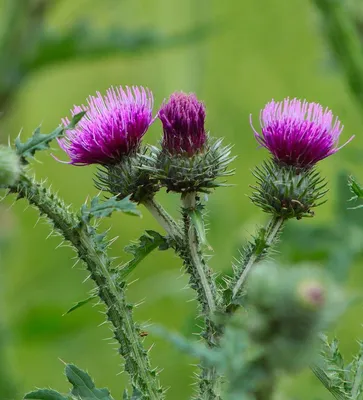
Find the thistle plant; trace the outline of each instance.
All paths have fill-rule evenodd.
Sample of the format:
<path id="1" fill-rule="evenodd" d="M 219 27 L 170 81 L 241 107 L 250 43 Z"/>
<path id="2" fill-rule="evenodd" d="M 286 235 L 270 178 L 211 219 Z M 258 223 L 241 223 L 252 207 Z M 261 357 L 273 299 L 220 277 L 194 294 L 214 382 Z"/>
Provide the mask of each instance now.
<path id="1" fill-rule="evenodd" d="M 206 107 L 194 94 L 174 93 L 153 114 L 153 96 L 150 90 L 136 86 L 111 88 L 103 95 L 89 96 L 86 105 L 76 106 L 71 110 L 71 119 L 64 118 L 60 127 L 50 134 L 42 134 L 38 129 L 26 143 L 17 138 L 14 147 L 0 149 L 0 184 L 7 195 L 26 200 L 39 211 L 57 233 L 72 246 L 96 286 L 89 299 L 98 297 L 103 303 L 130 381 L 131 392 L 125 389 L 124 400 L 161 400 L 168 397 L 157 369 L 152 366 L 149 353 L 143 346 L 141 324 L 134 320 L 133 306 L 127 299 L 127 283 L 129 275 L 146 256 L 156 249 L 173 251 L 181 260 L 198 303 L 197 312 L 203 321 L 202 342 L 194 342 L 155 327 L 151 332 L 173 342 L 182 350 L 200 358 L 195 400 L 269 400 L 275 396 L 280 373 L 290 373 L 310 364 L 329 390 L 329 369 L 322 364 L 319 356 L 320 336 L 343 311 L 346 301 L 341 291 L 324 273 L 308 268 L 281 266 L 261 262 L 269 255 L 278 241 L 284 225 L 291 218 L 301 219 L 315 216 L 313 210 L 322 204 L 327 189 L 325 180 L 315 166 L 318 162 L 340 150 L 338 140 L 343 128 L 339 120 L 331 112 L 317 104 L 295 99 L 268 103 L 261 112 L 261 131 L 253 130 L 258 144 L 270 151 L 270 158 L 253 171 L 256 180 L 251 197 L 252 202 L 272 217 L 265 227 L 257 229 L 257 234 L 243 249 L 231 276 L 219 279 L 208 263 L 205 215 L 207 204 L 202 195 L 227 185 L 227 177 L 234 174 L 232 148 L 206 131 Z M 69 159 L 63 168 L 84 167 L 91 164 L 99 165 L 94 180 L 101 193 L 76 212 L 47 187 L 32 176 L 29 163 L 38 151 L 46 150 L 55 138 Z M 112 240 L 107 239 L 107 234 L 98 230 L 98 219 L 120 212 L 136 216 L 140 215 L 138 204 L 143 204 L 160 225 L 161 232 L 149 230 L 125 249 L 134 257 L 123 266 L 116 266 L 107 252 Z M 82 399 L 113 399 L 108 389 L 97 389 L 89 375 L 72 364 L 66 366 L 66 375 L 73 388 L 66 396 L 50 389 L 36 390 L 25 395 L 25 399 L 51 400 Z M 180 195 L 180 218 L 176 221 L 157 200 L 157 193 L 163 189 Z M 160 120 L 162 127 L 161 139 L 157 145 L 144 145 L 143 139 L 149 127 Z M 355 394 L 360 392 L 361 381 L 354 383 L 362 369 L 350 375 Z M 330 363 L 325 344 L 322 348 L 324 363 Z"/>

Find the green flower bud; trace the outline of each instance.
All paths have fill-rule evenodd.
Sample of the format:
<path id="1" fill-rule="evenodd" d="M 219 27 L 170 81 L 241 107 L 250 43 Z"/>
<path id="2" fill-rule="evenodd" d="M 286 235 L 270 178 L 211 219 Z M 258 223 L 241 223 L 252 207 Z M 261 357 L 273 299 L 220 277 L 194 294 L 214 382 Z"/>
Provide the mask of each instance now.
<path id="1" fill-rule="evenodd" d="M 298 299 L 300 300 L 301 304 L 307 307 L 313 309 L 317 309 L 324 305 L 325 299 L 325 288 L 320 281 L 309 280 L 301 282 L 298 286 L 297 291 Z"/>
<path id="2" fill-rule="evenodd" d="M 107 165 L 100 167 L 96 175 L 95 185 L 100 190 L 109 192 L 122 198 L 131 195 L 131 200 L 132 200 L 138 203 L 152 196 L 159 190 L 159 186 L 157 180 L 153 179 L 147 167 L 152 167 L 152 160 L 146 155 L 145 150 L 142 152 L 125 158 L 118 163 Z"/>
<path id="3" fill-rule="evenodd" d="M 21 171 L 21 167 L 19 158 L 15 152 L 10 147 L 4 146 L 0 146 L 0 187 L 6 187 L 14 185 L 18 179 Z"/>
<path id="4" fill-rule="evenodd" d="M 251 197 L 252 202 L 258 206 L 265 212 L 284 218 L 295 218 L 310 217 L 315 215 L 311 209 L 323 203 L 320 200 L 327 192 L 324 181 L 314 169 L 304 170 L 291 166 L 281 166 L 270 160 L 254 170 L 254 175 L 257 179 L 257 185 L 251 187 L 256 190 Z"/>
<path id="5" fill-rule="evenodd" d="M 152 156 L 155 161 L 155 167 L 150 171 L 152 175 L 159 179 L 162 186 L 166 187 L 167 190 L 179 193 L 200 192 L 208 193 L 214 188 L 225 185 L 223 181 L 217 181 L 233 174 L 235 170 L 229 170 L 229 165 L 235 158 L 230 156 L 232 146 L 223 146 L 221 139 L 214 141 L 208 138 L 202 149 L 194 154 L 182 153 L 171 153 L 165 148 L 161 150 L 155 147 L 152 148 Z"/>
<path id="6" fill-rule="evenodd" d="M 248 322 L 247 328 L 251 336 L 264 349 L 266 358 L 272 368 L 297 369 L 304 366 L 311 361 L 314 353 L 318 332 L 325 328 L 342 309 L 342 304 L 337 304 L 337 300 L 341 303 L 342 298 L 328 278 L 319 271 L 304 267 L 284 269 L 272 265 L 265 264 L 257 266 L 250 276 L 247 288 L 247 303 L 250 308 L 249 314 L 251 318 Z"/>

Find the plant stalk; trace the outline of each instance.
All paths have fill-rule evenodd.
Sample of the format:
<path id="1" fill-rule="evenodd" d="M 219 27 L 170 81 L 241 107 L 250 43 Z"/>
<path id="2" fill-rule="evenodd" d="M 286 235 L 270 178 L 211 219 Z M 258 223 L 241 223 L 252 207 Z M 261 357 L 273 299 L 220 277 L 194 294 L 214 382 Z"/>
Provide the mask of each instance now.
<path id="1" fill-rule="evenodd" d="M 107 307 L 107 315 L 114 328 L 114 335 L 120 346 L 119 352 L 125 359 L 125 369 L 130 375 L 133 384 L 148 400 L 159 400 L 163 398 L 162 390 L 150 366 L 150 362 L 147 353 L 142 345 L 139 330 L 133 321 L 132 306 L 126 302 L 123 286 L 119 284 L 110 271 L 111 262 L 104 249 L 96 240 L 96 233 L 93 227 L 82 223 L 76 215 L 70 212 L 63 202 L 48 190 L 25 175 L 22 175 L 17 185 L 11 188 L 11 192 L 18 193 L 18 198 L 24 198 L 39 210 L 42 215 L 47 217 L 53 225 L 55 229 L 63 235 L 64 239 L 70 242 L 76 250 L 80 259 L 85 262 L 91 278 L 98 287 L 98 294 Z"/>
<path id="2" fill-rule="evenodd" d="M 260 241 L 255 242 L 253 247 L 250 252 L 248 257 L 245 258 L 241 276 L 238 279 L 233 289 L 232 297 L 233 299 L 237 297 L 246 281 L 250 272 L 256 263 L 259 262 L 268 249 L 274 244 L 278 238 L 285 220 L 284 218 L 280 217 L 273 217 L 269 222 L 266 228 L 261 228 L 265 231 L 263 235 L 258 236 L 263 236 L 263 240 L 262 247 Z"/>
<path id="3" fill-rule="evenodd" d="M 143 201 L 142 203 L 145 207 L 155 219 L 168 234 L 171 237 L 177 239 L 181 239 L 183 234 L 181 227 L 177 223 L 167 212 L 153 197 Z"/>
<path id="4" fill-rule="evenodd" d="M 213 316 L 218 309 L 220 301 L 212 272 L 205 263 L 201 251 L 198 236 L 195 228 L 191 223 L 191 219 L 188 212 L 196 207 L 196 193 L 188 193 L 182 196 L 185 243 L 185 251 L 181 254 L 187 271 L 190 275 L 190 284 L 192 288 L 196 290 L 198 300 L 201 306 L 205 321 L 205 330 L 202 334 L 209 347 L 214 347 L 218 345 L 221 329 L 213 320 Z M 221 378 L 214 367 L 207 366 L 202 363 L 200 365 L 201 371 L 199 378 L 199 389 L 198 400 L 220 400 Z"/>

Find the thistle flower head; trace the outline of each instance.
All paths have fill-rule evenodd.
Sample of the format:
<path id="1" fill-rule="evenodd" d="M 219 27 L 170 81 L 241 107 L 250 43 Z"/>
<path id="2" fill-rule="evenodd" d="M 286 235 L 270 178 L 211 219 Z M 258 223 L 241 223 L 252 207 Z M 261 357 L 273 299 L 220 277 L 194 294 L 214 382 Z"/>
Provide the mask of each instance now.
<path id="1" fill-rule="evenodd" d="M 286 98 L 281 102 L 276 102 L 273 100 L 267 104 L 260 114 L 261 134 L 254 130 L 256 139 L 260 145 L 268 149 L 273 156 L 275 161 L 282 164 L 302 168 L 309 168 L 315 165 L 319 161 L 335 153 L 343 146 L 338 147 L 338 141 L 343 128 L 340 121 L 333 116 L 332 112 L 328 108 L 324 109 L 320 104 Z M 345 144 L 352 140 L 352 136 Z"/>
<path id="2" fill-rule="evenodd" d="M 71 112 L 72 116 L 82 111 L 86 111 L 86 114 L 73 130 L 65 131 L 65 137 L 58 140 L 60 147 L 66 152 L 70 159 L 70 164 L 79 165 L 99 164 L 108 165 L 119 162 L 123 157 L 132 154 L 138 149 L 141 139 L 153 121 L 152 113 L 153 103 L 153 96 L 150 90 L 140 87 L 126 87 L 125 91 L 122 87 L 111 87 L 103 97 L 98 91 L 96 96 L 90 96 L 87 100 L 87 105 L 75 106 Z M 66 127 L 69 123 L 69 118 L 64 118 L 62 122 Z"/>
<path id="3" fill-rule="evenodd" d="M 192 156 L 202 150 L 207 139 L 207 135 L 204 126 L 206 113 L 204 104 L 198 100 L 194 94 L 186 94 L 181 92 L 179 93 L 173 93 L 169 98 L 168 102 L 164 103 L 159 111 L 158 116 L 162 123 L 164 132 L 162 144 L 163 149 L 167 150 L 170 154 L 184 154 Z"/>

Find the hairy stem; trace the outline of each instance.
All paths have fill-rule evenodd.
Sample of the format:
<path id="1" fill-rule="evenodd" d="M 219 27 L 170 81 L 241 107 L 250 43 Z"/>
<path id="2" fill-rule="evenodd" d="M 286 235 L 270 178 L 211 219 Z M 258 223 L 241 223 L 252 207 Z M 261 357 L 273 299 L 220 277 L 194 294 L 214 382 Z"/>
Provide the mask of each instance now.
<path id="1" fill-rule="evenodd" d="M 149 212 L 168 234 L 171 238 L 182 238 L 182 229 L 177 223 L 167 212 L 154 198 L 150 198 L 141 202 Z"/>
<path id="2" fill-rule="evenodd" d="M 256 240 L 247 250 L 248 254 L 244 256 L 243 262 L 240 269 L 241 273 L 235 284 L 233 288 L 232 294 L 232 298 L 236 298 L 240 292 L 242 288 L 245 283 L 250 272 L 256 263 L 260 261 L 262 257 L 266 254 L 268 250 L 277 240 L 281 231 L 285 219 L 280 217 L 273 217 L 268 224 L 266 228 L 262 228 Z"/>
<path id="3" fill-rule="evenodd" d="M 182 197 L 183 209 L 185 244 L 185 250 L 182 255 L 187 272 L 190 274 L 190 284 L 192 288 L 196 290 L 198 300 L 201 306 L 205 321 L 205 331 L 202 335 L 206 341 L 209 347 L 214 347 L 218 344 L 221 329 L 216 324 L 212 318 L 219 305 L 220 301 L 212 272 L 208 267 L 205 262 L 202 255 L 196 230 L 192 224 L 188 212 L 196 207 L 196 193 L 188 193 Z M 221 378 L 214 367 L 210 367 L 201 363 L 201 372 L 199 376 L 199 389 L 198 400 L 216 400 L 220 399 L 220 394 Z"/>
<path id="4" fill-rule="evenodd" d="M 80 259 L 84 261 L 92 279 L 97 286 L 99 296 L 106 305 L 108 319 L 113 325 L 115 338 L 120 344 L 119 352 L 125 359 L 125 369 L 130 375 L 133 385 L 141 391 L 145 399 L 156 400 L 163 398 L 162 390 L 155 376 L 155 372 L 151 370 L 149 359 L 147 353 L 143 348 L 138 327 L 136 326 L 132 316 L 132 306 L 126 302 L 123 285 L 118 284 L 110 269 L 111 262 L 106 253 L 103 246 L 97 240 L 97 235 L 93 227 L 82 223 L 78 217 L 69 211 L 65 204 L 46 188 L 23 175 L 16 186 L 12 187 L 10 191 L 18 193 L 18 198 L 24 198 L 38 209 L 40 213 L 48 218 L 56 230 L 62 234 L 65 240 L 69 241 L 75 248 Z"/>
<path id="5" fill-rule="evenodd" d="M 197 291 L 199 301 L 202 307 L 202 310 L 205 315 L 212 315 L 216 310 L 216 301 L 217 291 L 214 280 L 213 280 L 211 271 L 206 264 L 201 254 L 199 243 L 195 228 L 191 224 L 190 218 L 188 212 L 189 210 L 193 210 L 196 206 L 196 193 L 189 193 L 183 196 L 184 218 L 184 233 L 187 250 L 188 262 L 190 264 L 187 268 L 193 279 L 192 285 Z"/>
<path id="6" fill-rule="evenodd" d="M 321 15 L 324 25 L 324 32 L 329 42 L 331 48 L 335 55 L 336 60 L 340 65 L 352 92 L 363 108 L 363 49 L 360 41 L 358 28 L 356 27 L 352 18 L 346 8 L 345 1 L 319 0 L 315 0 L 315 4 L 321 11 Z"/>

